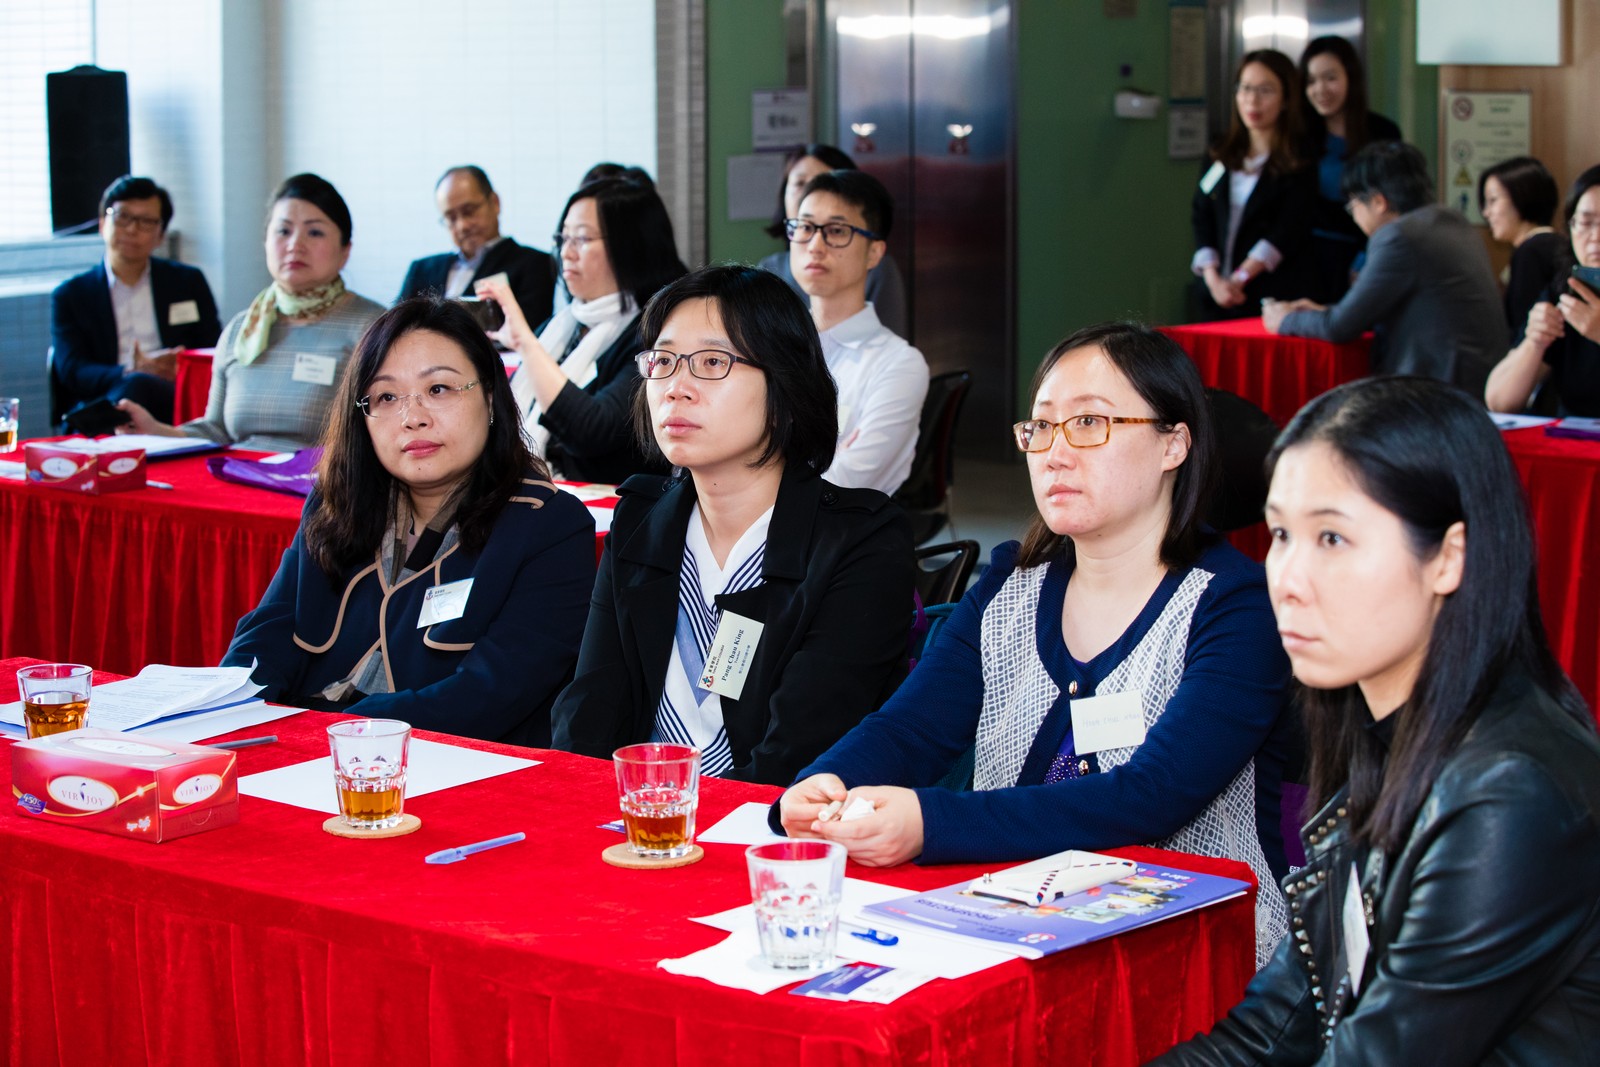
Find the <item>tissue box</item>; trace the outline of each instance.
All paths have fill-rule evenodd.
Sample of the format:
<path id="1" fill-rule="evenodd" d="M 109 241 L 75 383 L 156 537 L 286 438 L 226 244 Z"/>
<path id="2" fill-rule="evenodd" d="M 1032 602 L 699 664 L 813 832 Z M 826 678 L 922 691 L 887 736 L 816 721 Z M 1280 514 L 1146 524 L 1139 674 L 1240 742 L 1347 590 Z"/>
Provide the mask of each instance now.
<path id="1" fill-rule="evenodd" d="M 103 441 L 77 439 L 49 442 L 29 442 L 24 445 L 24 459 L 27 479 L 32 483 L 47 487 L 92 494 L 98 494 L 144 488 L 146 484 L 146 457 L 143 449 L 118 446 L 114 438 Z"/>
<path id="2" fill-rule="evenodd" d="M 238 822 L 236 753 L 192 744 L 151 739 L 90 727 L 11 744 L 12 773 L 18 813 L 37 819 L 154 842 L 169 840 Z"/>

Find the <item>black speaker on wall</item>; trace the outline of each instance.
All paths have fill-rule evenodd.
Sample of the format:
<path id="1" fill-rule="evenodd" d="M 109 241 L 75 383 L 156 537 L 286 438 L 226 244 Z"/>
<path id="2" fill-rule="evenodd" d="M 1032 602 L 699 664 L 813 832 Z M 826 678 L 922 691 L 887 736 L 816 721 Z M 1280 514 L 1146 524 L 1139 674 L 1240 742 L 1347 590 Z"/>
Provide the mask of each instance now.
<path id="1" fill-rule="evenodd" d="M 48 138 L 53 229 L 59 232 L 89 222 L 97 222 L 98 202 L 105 188 L 115 179 L 130 172 L 129 113 L 126 73 L 82 65 L 68 71 L 46 74 Z"/>

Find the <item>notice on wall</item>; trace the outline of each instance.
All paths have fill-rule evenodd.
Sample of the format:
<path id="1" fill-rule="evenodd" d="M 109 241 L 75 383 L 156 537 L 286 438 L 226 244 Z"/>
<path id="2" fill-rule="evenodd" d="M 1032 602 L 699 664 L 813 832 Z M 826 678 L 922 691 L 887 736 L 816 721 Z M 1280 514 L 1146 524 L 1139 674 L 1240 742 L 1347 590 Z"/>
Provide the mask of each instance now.
<path id="1" fill-rule="evenodd" d="M 760 153 L 756 154 L 729 156 L 727 160 L 728 221 L 770 220 L 773 216 L 784 173 L 784 156 L 776 153 Z"/>
<path id="2" fill-rule="evenodd" d="M 1478 201 L 1478 181 L 1484 170 L 1511 157 L 1531 155 L 1531 93 L 1524 91 L 1477 91 L 1447 90 L 1443 101 L 1444 127 L 1444 149 L 1440 164 L 1441 203 L 1462 212 L 1475 226 L 1484 224 Z"/>
<path id="3" fill-rule="evenodd" d="M 786 150 L 804 145 L 808 141 L 809 119 L 809 92 L 805 89 L 785 88 L 781 89 L 757 90 L 752 93 L 752 146 L 757 151 Z"/>
<path id="4" fill-rule="evenodd" d="M 1169 12 L 1169 101 L 1203 101 L 1205 94 L 1206 62 L 1206 6 L 1185 0 L 1173 0 Z"/>
<path id="5" fill-rule="evenodd" d="M 1168 157 L 1173 160 L 1199 160 L 1205 153 L 1207 137 L 1207 114 L 1204 104 L 1173 104 L 1168 111 Z"/>

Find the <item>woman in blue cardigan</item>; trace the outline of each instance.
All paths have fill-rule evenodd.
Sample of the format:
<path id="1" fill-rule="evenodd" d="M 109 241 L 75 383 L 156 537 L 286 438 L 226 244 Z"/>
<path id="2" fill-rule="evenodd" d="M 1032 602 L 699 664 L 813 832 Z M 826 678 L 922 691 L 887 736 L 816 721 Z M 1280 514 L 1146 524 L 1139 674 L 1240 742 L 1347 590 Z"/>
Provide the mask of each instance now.
<path id="1" fill-rule="evenodd" d="M 420 727 L 491 740 L 547 745 L 549 704 L 572 672 L 594 572 L 594 523 L 579 501 L 550 484 L 544 465 L 529 453 L 500 359 L 469 313 L 457 303 L 422 297 L 401 302 L 374 322 L 357 346 L 326 434 L 317 490 L 306 505 L 302 525 L 260 605 L 241 620 L 223 664 L 256 665 L 253 678 L 265 687 L 264 698 L 309 707 L 400 719 Z"/>
<path id="2" fill-rule="evenodd" d="M 1281 853 L 1278 800 L 1283 754 L 1275 738 L 1288 677 L 1260 567 L 1207 535 L 1200 525 L 1214 466 L 1210 417 L 1197 371 L 1175 343 L 1144 327 L 1117 322 L 1088 328 L 1061 342 L 1044 361 L 1034 383 L 1031 417 L 1014 428 L 1018 447 L 1026 453 L 1038 515 L 1023 542 L 996 548 L 990 566 L 896 695 L 806 770 L 780 801 L 781 827 L 792 836 L 822 836 L 846 845 L 853 860 L 870 865 L 1023 860 L 1071 848 L 1096 849 L 1144 843 L 1249 862 L 1263 885 L 1256 914 L 1260 960 L 1284 931 L 1285 911 L 1266 857 Z M 849 821 L 819 818 L 826 804 L 849 797 L 872 802 L 872 814 Z M 975 755 L 972 792 L 938 786 L 969 749 Z"/>

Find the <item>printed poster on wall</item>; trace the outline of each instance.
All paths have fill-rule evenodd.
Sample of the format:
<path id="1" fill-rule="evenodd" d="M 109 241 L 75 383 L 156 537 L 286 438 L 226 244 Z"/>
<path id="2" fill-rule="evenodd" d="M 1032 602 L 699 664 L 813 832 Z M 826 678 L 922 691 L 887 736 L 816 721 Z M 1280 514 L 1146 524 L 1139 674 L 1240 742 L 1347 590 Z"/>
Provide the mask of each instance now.
<path id="1" fill-rule="evenodd" d="M 1465 215 L 1475 225 L 1485 224 L 1479 209 L 1478 184 L 1480 176 L 1485 169 L 1511 157 L 1531 155 L 1531 93 L 1524 91 L 1481 91 L 1447 90 L 1443 101 L 1444 127 L 1444 148 L 1440 158 L 1441 201 Z"/>

